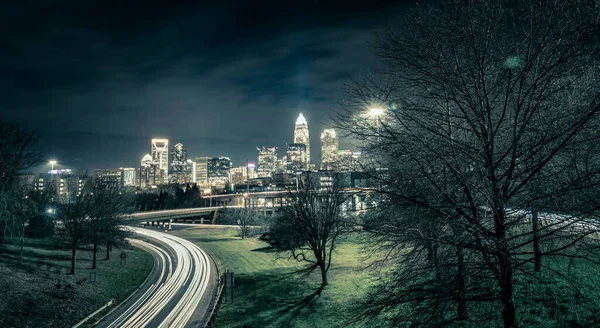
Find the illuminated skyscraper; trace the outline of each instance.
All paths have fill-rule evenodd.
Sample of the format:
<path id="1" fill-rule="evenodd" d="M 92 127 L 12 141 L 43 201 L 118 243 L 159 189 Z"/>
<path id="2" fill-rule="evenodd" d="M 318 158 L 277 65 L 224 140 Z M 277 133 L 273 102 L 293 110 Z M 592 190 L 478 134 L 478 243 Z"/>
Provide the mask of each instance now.
<path id="1" fill-rule="evenodd" d="M 152 158 L 153 164 L 157 164 L 159 169 L 162 175 L 162 183 L 168 183 L 168 139 L 152 139 Z"/>
<path id="2" fill-rule="evenodd" d="M 321 157 L 322 155 L 321 163 L 321 170 L 334 170 L 338 160 L 338 140 L 337 135 L 334 129 L 325 129 L 321 135 Z"/>
<path id="3" fill-rule="evenodd" d="M 143 189 L 155 187 L 158 184 L 162 183 L 163 179 L 162 170 L 159 169 L 158 164 L 155 164 L 151 155 L 147 153 L 142 159 L 140 165 L 138 180 L 139 187 Z"/>
<path id="4" fill-rule="evenodd" d="M 306 166 L 308 169 L 310 162 L 310 148 L 309 131 L 307 122 L 305 118 L 301 112 L 297 119 L 295 124 L 294 135 L 294 144 L 302 144 L 306 145 Z M 288 161 L 289 163 L 289 158 Z"/>
<path id="5" fill-rule="evenodd" d="M 252 179 L 256 178 L 256 174 L 255 165 L 254 163 L 248 163 L 247 166 L 247 177 L 248 179 Z"/>
<path id="6" fill-rule="evenodd" d="M 224 188 L 230 181 L 231 160 L 227 157 L 221 157 L 217 158 L 212 158 L 208 160 L 208 177 L 210 185 L 219 188 Z"/>
<path id="7" fill-rule="evenodd" d="M 257 147 L 258 155 L 258 178 L 267 177 L 271 177 L 275 172 L 277 168 L 277 153 L 278 147 L 261 147 Z"/>
<path id="8" fill-rule="evenodd" d="M 209 186 L 208 179 L 208 161 L 210 158 L 206 156 L 199 156 L 194 159 L 196 169 L 195 170 L 196 183 L 202 188 L 206 188 Z"/>
<path id="9" fill-rule="evenodd" d="M 181 184 L 193 182 L 192 173 L 193 175 L 193 166 L 192 162 L 187 160 L 187 152 L 181 143 L 177 143 L 173 148 L 171 152 L 171 163 L 170 167 L 171 181 L 173 183 L 177 183 Z"/>
<path id="10" fill-rule="evenodd" d="M 230 173 L 231 179 L 231 184 L 234 185 L 244 184 L 246 182 L 247 178 L 247 167 L 245 166 L 239 166 L 241 167 L 237 167 L 231 168 Z"/>
<path id="11" fill-rule="evenodd" d="M 306 158 L 307 154 L 306 145 L 302 144 L 293 143 L 288 145 L 286 154 L 287 160 L 287 167 L 286 169 L 287 173 L 295 173 L 304 171 L 308 170 Z"/>

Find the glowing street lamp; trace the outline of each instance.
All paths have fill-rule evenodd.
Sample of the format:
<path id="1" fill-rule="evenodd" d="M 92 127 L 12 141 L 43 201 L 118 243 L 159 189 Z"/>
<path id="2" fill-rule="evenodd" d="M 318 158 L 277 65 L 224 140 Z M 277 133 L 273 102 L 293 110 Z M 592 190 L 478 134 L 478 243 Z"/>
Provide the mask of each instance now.
<path id="1" fill-rule="evenodd" d="M 50 160 L 49 163 L 51 166 L 52 171 L 54 171 L 54 165 L 58 164 L 57 163 L 57 161 L 55 160 Z"/>
<path id="2" fill-rule="evenodd" d="M 376 117 L 378 117 L 386 111 L 382 108 L 369 108 L 367 112 L 367 116 L 372 117 L 378 118 Z"/>

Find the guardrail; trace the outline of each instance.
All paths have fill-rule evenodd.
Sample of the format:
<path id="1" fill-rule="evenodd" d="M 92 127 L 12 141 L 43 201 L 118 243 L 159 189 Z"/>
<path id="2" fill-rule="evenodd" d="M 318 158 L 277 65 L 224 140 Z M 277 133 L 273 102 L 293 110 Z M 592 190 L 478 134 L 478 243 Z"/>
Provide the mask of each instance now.
<path id="1" fill-rule="evenodd" d="M 102 311 L 109 307 L 113 305 L 114 301 L 114 299 L 112 299 L 100 308 L 82 320 L 73 326 L 72 328 L 75 328 L 79 327 L 84 324 L 89 320 L 95 316 Z"/>
<path id="2" fill-rule="evenodd" d="M 222 292 L 224 288 L 224 284 L 223 284 L 221 279 L 219 275 L 219 278 L 216 296 L 216 301 L 208 317 L 209 318 L 208 322 L 204 325 L 205 328 L 209 328 L 212 327 L 218 313 L 218 310 L 221 304 L 223 295 L 224 295 Z"/>
<path id="3" fill-rule="evenodd" d="M 217 262 L 211 253 L 205 251 L 209 256 L 215 265 L 217 273 L 216 273 L 218 285 L 214 300 L 215 302 L 210 311 L 210 313 L 207 317 L 208 317 L 208 321 L 204 324 L 203 328 L 211 327 L 215 321 L 222 299 L 223 293 L 224 284 L 221 278 L 220 270 Z"/>

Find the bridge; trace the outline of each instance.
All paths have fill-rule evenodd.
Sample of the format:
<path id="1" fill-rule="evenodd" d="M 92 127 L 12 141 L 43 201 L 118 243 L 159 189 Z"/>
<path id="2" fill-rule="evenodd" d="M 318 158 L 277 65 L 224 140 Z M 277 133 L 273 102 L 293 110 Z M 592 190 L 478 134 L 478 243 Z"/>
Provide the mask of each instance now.
<path id="1" fill-rule="evenodd" d="M 285 197 L 290 194 L 288 191 L 264 191 L 266 192 L 243 193 L 233 194 L 211 195 L 204 196 L 205 199 L 209 199 L 211 206 L 205 207 L 141 212 L 134 213 L 129 216 L 131 221 L 140 222 L 144 222 L 148 225 L 162 224 L 163 226 L 167 223 L 170 230 L 170 222 L 182 220 L 185 222 L 189 220 L 194 223 L 214 223 L 215 219 L 218 215 L 219 210 L 227 208 L 252 208 L 256 210 L 263 211 L 265 215 L 274 213 L 275 209 L 282 206 L 286 206 L 286 201 Z M 350 208 L 354 211 L 359 211 L 367 208 L 365 194 L 373 190 L 368 188 L 348 188 L 343 191 L 353 195 L 349 200 L 351 204 Z"/>

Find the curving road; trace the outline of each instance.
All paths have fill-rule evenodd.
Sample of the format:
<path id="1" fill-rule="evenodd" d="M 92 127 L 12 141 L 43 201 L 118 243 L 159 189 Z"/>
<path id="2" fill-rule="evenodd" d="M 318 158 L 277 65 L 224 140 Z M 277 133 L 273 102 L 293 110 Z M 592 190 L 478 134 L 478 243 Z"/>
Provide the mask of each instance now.
<path id="1" fill-rule="evenodd" d="M 121 327 L 203 327 L 204 318 L 214 293 L 216 278 L 214 264 L 206 253 L 197 246 L 187 240 L 161 232 L 145 229 L 133 228 L 134 233 L 150 242 L 134 239 L 131 243 L 150 252 L 155 258 L 155 266 L 151 275 L 141 288 L 98 324 L 98 327 L 112 328 Z"/>

